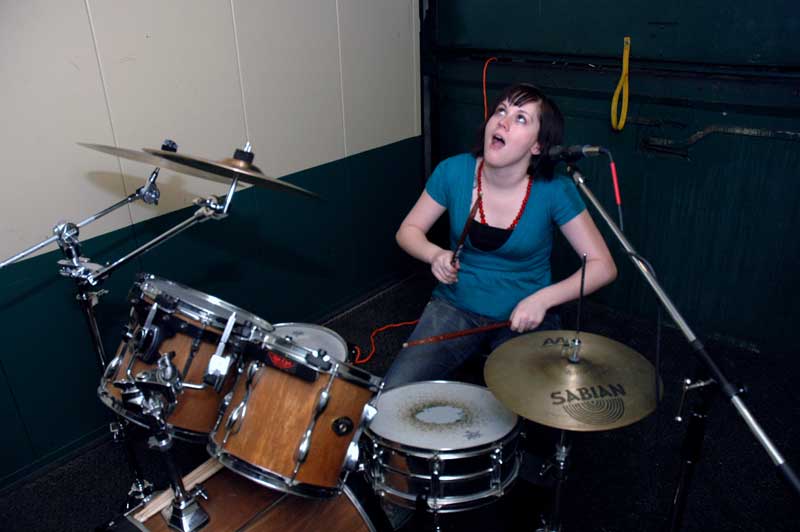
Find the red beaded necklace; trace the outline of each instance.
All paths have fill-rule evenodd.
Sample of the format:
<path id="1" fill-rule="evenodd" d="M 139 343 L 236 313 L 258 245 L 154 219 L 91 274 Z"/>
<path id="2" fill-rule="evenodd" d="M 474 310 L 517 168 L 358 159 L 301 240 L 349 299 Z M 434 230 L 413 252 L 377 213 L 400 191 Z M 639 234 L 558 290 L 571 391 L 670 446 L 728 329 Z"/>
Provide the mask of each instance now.
<path id="1" fill-rule="evenodd" d="M 482 159 L 478 167 L 477 178 L 477 200 L 480 216 L 480 222 L 485 225 L 487 224 L 484 211 L 482 197 L 482 173 L 484 162 Z M 529 176 L 525 195 L 520 208 L 517 214 L 507 229 L 508 230 L 513 230 L 517 225 L 524 211 L 530 196 L 533 180 L 533 178 Z"/>

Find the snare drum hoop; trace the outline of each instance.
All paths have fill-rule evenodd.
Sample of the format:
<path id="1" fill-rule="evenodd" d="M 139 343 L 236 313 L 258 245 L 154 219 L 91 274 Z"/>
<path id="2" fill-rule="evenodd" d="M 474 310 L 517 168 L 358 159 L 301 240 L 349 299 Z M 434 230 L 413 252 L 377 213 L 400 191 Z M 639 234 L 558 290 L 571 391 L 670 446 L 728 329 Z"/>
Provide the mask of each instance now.
<path id="1" fill-rule="evenodd" d="M 283 323 L 278 323 L 273 325 L 274 330 L 272 331 L 275 335 L 280 334 L 282 328 L 301 328 L 312 329 L 324 333 L 329 336 L 336 342 L 340 344 L 344 358 L 340 359 L 334 357 L 329 353 L 330 356 L 340 362 L 348 362 L 348 350 L 347 343 L 339 334 L 332 330 L 321 325 L 299 322 L 285 322 Z M 296 342 L 303 347 L 310 348 L 313 346 L 306 346 Z"/>
<path id="2" fill-rule="evenodd" d="M 443 461 L 470 458 L 487 454 L 496 449 L 502 449 L 506 448 L 508 444 L 518 438 L 521 430 L 521 422 L 519 418 L 510 431 L 497 440 L 478 446 L 470 448 L 451 450 L 441 450 L 416 447 L 396 442 L 385 438 L 373 432 L 368 428 L 364 434 L 374 443 L 384 448 L 400 453 L 405 456 L 411 456 L 416 458 L 429 459 L 437 458 Z"/>
<path id="3" fill-rule="evenodd" d="M 511 431 L 497 441 L 477 447 L 458 451 L 439 451 L 412 447 L 385 439 L 367 430 L 365 434 L 371 441 L 384 449 L 394 451 L 404 456 L 411 456 L 423 459 L 444 461 L 486 456 L 498 449 L 505 458 L 505 448 L 517 440 L 521 431 L 522 422 L 519 418 Z M 511 449 L 511 471 L 502 479 L 499 488 L 490 488 L 465 495 L 448 495 L 436 498 L 430 502 L 426 510 L 444 514 L 474 509 L 489 504 L 504 494 L 516 480 L 519 473 L 522 452 L 518 449 Z M 401 506 L 416 509 L 417 499 L 420 494 L 397 489 L 387 482 L 379 481 L 368 473 L 373 489 L 381 493 L 388 499 Z M 373 461 L 378 462 L 372 467 L 377 467 L 381 473 L 390 472 L 402 477 L 413 478 L 419 481 L 431 481 L 431 475 L 411 474 L 398 470 L 376 458 L 368 458 L 367 471 L 371 470 L 369 462 Z M 486 470 L 462 475 L 442 475 L 438 481 L 448 484 L 467 481 L 486 476 Z"/>
<path id="4" fill-rule="evenodd" d="M 134 290 L 138 288 L 140 292 L 154 301 L 163 294 L 175 299 L 177 312 L 203 324 L 214 327 L 222 331 L 231 315 L 236 312 L 236 323 L 241 326 L 248 320 L 257 329 L 265 331 L 272 331 L 273 327 L 269 322 L 247 311 L 220 299 L 173 281 L 152 274 L 142 273 L 134 284 Z"/>

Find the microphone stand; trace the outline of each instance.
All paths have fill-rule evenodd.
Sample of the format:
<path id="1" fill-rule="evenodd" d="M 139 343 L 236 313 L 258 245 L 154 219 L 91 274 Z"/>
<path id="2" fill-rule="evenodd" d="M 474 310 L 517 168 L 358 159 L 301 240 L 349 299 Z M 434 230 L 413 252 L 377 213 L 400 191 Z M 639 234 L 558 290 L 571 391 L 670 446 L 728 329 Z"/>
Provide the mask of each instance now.
<path id="1" fill-rule="evenodd" d="M 581 191 L 595 208 L 622 246 L 633 263 L 647 282 L 685 337 L 695 354 L 723 393 L 730 401 L 753 435 L 764 449 L 780 472 L 796 493 L 800 495 L 800 480 L 790 465 L 785 460 L 740 397 L 740 390 L 730 383 L 693 332 L 661 286 L 623 234 L 586 185 L 584 177 L 575 165 L 567 165 L 567 172 Z M 711 382 L 705 381 L 697 384 L 685 383 L 685 391 L 694 387 L 702 387 L 701 402 L 692 413 L 683 446 L 683 458 L 678 488 L 675 493 L 670 519 L 670 531 L 676 531 L 680 529 L 683 511 L 685 507 L 689 483 L 694 468 L 699 460 L 705 428 L 705 420 L 708 414 L 711 393 L 706 386 Z"/>

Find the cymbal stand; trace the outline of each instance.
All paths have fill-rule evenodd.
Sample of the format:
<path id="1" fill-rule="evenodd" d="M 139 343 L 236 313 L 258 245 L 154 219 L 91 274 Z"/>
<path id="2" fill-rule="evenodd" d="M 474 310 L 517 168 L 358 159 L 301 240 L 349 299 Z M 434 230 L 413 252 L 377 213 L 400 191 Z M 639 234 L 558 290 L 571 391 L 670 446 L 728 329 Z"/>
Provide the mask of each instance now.
<path id="1" fill-rule="evenodd" d="M 755 438 L 759 442 L 784 478 L 798 495 L 800 493 L 800 479 L 791 466 L 784 458 L 747 407 L 741 397 L 741 389 L 734 386 L 729 381 L 698 339 L 645 263 L 587 186 L 584 177 L 576 166 L 568 164 L 567 171 L 577 186 L 598 212 L 640 273 L 645 279 L 682 333 L 698 358 L 724 395 L 728 398 Z M 680 477 L 680 483 L 674 497 L 670 521 L 670 530 L 680 530 L 681 514 L 686 503 L 690 475 L 686 474 L 686 468 L 694 465 L 699 461 L 702 440 L 705 430 L 705 419 L 709 409 L 710 393 L 701 393 L 702 403 L 691 415 L 690 429 L 684 439 L 684 450 L 693 455 L 684 460 Z"/>
<path id="2" fill-rule="evenodd" d="M 552 510 L 547 520 L 544 522 L 543 527 L 538 528 L 535 532 L 560 532 L 561 528 L 560 516 L 561 510 L 561 504 L 564 485 L 567 479 L 567 473 L 569 465 L 568 460 L 570 449 L 566 430 L 561 430 L 559 441 L 556 445 L 556 451 L 552 459 L 545 464 L 540 474 L 543 478 L 549 472 L 555 480 L 555 486 L 553 498 Z"/>
<path id="3" fill-rule="evenodd" d="M 195 204 L 201 207 L 187 220 L 170 229 L 111 264 L 104 266 L 89 262 L 88 258 L 80 256 L 80 245 L 78 241 L 78 228 L 72 224 L 61 224 L 59 231 L 59 243 L 65 256 L 65 260 L 59 261 L 61 266 L 60 274 L 75 279 L 78 293 L 77 297 L 86 318 L 92 340 L 102 368 L 106 366 L 106 358 L 94 310 L 100 296 L 104 294 L 105 290 L 92 290 L 108 278 L 113 272 L 124 264 L 192 226 L 209 219 L 221 219 L 226 217 L 238 180 L 234 179 L 224 203 L 220 204 L 217 198 L 211 197 L 204 200 L 196 199 Z M 136 461 L 132 445 L 125 429 L 128 422 L 118 417 L 117 422 L 111 424 L 110 429 L 116 441 L 124 441 L 131 471 L 134 479 L 126 500 L 126 510 L 148 501 L 153 492 L 152 485 L 142 478 L 141 470 Z"/>
<path id="4" fill-rule="evenodd" d="M 64 257 L 59 263 L 59 273 L 76 281 L 76 297 L 86 321 L 93 347 L 97 355 L 101 371 L 106 367 L 106 356 L 96 317 L 94 307 L 99 303 L 99 297 L 105 294 L 106 290 L 91 290 L 88 284 L 83 282 L 83 278 L 99 266 L 90 262 L 80 254 L 79 228 L 91 223 L 124 206 L 141 199 L 144 203 L 157 205 L 160 198 L 160 192 L 156 183 L 160 170 L 157 166 L 151 173 L 146 184 L 122 200 L 92 215 L 76 224 L 69 222 L 60 222 L 53 229 L 53 236 L 17 254 L 0 264 L 0 268 L 7 266 L 54 242 L 58 244 Z M 125 510 L 128 511 L 150 499 L 153 493 L 153 484 L 145 479 L 133 448 L 129 433 L 127 420 L 117 415 L 115 420 L 108 425 L 114 442 L 123 444 L 129 469 L 133 479 L 126 498 Z M 177 143 L 168 139 L 162 143 L 162 149 L 169 151 L 177 151 Z"/>
<path id="5" fill-rule="evenodd" d="M 186 490 L 181 476 L 170 452 L 173 442 L 172 432 L 165 419 L 175 408 L 181 388 L 180 372 L 171 360 L 175 352 L 161 354 L 156 369 L 145 372 L 136 376 L 135 385 L 146 395 L 141 410 L 147 417 L 152 434 L 148 439 L 149 448 L 160 451 L 174 495 L 168 523 L 171 528 L 184 532 L 193 532 L 205 526 L 209 521 L 209 514 L 197 503 L 197 497 L 208 498 L 206 491 L 198 484 L 191 490 Z"/>

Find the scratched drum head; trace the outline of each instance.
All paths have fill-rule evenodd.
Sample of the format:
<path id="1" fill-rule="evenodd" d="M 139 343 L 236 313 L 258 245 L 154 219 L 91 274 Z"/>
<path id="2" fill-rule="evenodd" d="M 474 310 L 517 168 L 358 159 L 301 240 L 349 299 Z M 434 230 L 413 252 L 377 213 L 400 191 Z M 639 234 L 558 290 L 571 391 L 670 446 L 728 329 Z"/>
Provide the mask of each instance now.
<path id="1" fill-rule="evenodd" d="M 320 325 L 305 323 L 283 323 L 274 325 L 275 330 L 272 334 L 281 337 L 290 337 L 293 342 L 308 349 L 317 350 L 323 350 L 333 359 L 340 362 L 346 362 L 348 351 L 347 343 L 340 335 L 333 331 Z"/>
<path id="2" fill-rule="evenodd" d="M 370 432 L 384 439 L 410 447 L 448 451 L 468 449 L 496 442 L 511 432 L 518 422 L 518 416 L 501 404 L 487 388 L 464 383 L 447 381 L 424 381 L 403 386 L 384 392 L 377 401 L 377 414 L 369 428 Z"/>

